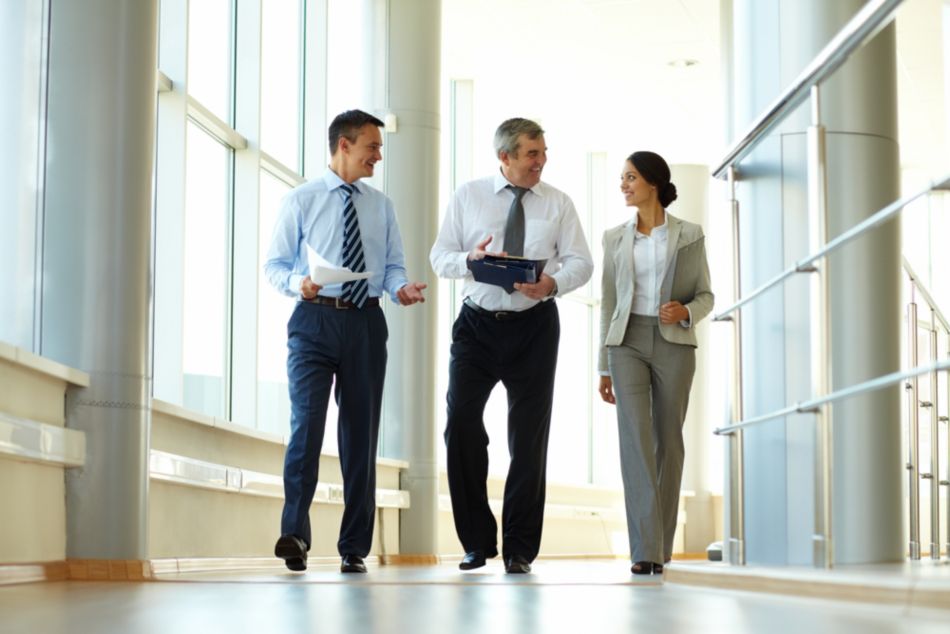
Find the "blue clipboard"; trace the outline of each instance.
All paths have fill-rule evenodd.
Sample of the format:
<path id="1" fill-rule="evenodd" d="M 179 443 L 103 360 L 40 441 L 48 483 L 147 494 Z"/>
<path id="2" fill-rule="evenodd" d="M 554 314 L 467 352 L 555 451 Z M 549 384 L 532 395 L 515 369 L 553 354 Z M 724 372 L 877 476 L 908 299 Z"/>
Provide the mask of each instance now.
<path id="1" fill-rule="evenodd" d="M 535 283 L 539 280 L 547 260 L 533 260 L 519 257 L 486 255 L 483 259 L 467 261 L 468 268 L 472 273 L 475 281 L 502 287 L 509 294 L 515 292 L 514 283 Z"/>

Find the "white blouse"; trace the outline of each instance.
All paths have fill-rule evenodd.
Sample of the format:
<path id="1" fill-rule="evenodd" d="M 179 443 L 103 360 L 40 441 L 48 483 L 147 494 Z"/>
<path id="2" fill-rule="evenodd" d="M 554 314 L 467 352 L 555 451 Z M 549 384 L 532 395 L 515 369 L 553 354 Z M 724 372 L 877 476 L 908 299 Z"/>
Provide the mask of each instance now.
<path id="1" fill-rule="evenodd" d="M 668 244 L 668 226 L 664 216 L 664 224 L 653 228 L 651 235 L 646 235 L 635 229 L 634 250 L 634 294 L 631 311 L 634 314 L 652 316 L 658 316 L 660 304 L 661 287 L 666 271 Z"/>

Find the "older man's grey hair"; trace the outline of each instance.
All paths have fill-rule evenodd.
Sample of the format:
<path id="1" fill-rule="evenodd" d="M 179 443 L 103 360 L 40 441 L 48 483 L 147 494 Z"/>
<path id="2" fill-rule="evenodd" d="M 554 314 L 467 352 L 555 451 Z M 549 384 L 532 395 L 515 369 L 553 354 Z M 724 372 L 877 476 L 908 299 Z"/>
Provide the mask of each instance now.
<path id="1" fill-rule="evenodd" d="M 543 135 L 544 131 L 538 124 L 533 121 L 522 118 L 512 118 L 505 121 L 497 128 L 494 139 L 494 147 L 496 152 L 496 156 L 500 159 L 502 151 L 514 155 L 517 151 L 519 147 L 518 140 L 522 134 L 526 135 L 529 139 L 534 140 Z"/>

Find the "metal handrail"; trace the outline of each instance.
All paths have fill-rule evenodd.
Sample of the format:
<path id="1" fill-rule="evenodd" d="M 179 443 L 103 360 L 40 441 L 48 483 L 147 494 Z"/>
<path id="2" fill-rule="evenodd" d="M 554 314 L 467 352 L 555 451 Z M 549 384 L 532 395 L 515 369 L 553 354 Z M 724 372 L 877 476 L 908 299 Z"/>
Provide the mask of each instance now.
<path id="1" fill-rule="evenodd" d="M 830 241 L 818 251 L 798 261 L 780 274 L 758 287 L 753 291 L 714 316 L 712 321 L 724 321 L 727 316 L 736 310 L 797 273 L 811 272 L 813 263 L 828 254 L 855 239 L 867 231 L 888 221 L 906 206 L 918 198 L 936 190 L 945 190 L 950 189 L 950 173 L 944 178 L 932 181 L 925 187 L 912 194 L 896 200 Z"/>
<path id="2" fill-rule="evenodd" d="M 922 283 L 919 276 L 915 272 L 909 263 L 906 258 L 902 258 L 903 267 L 908 275 L 911 281 L 923 298 L 926 303 L 942 326 L 945 332 L 950 333 L 950 324 L 941 311 L 927 289 Z"/>
<path id="3" fill-rule="evenodd" d="M 950 359 L 930 364 L 887 374 L 828 394 L 822 397 L 805 401 L 767 414 L 745 420 L 735 424 L 722 427 L 715 429 L 713 433 L 717 435 L 727 435 L 737 430 L 746 428 L 767 421 L 798 413 L 813 413 L 819 406 L 900 383 L 907 379 L 935 372 L 950 370 Z"/>
<path id="4" fill-rule="evenodd" d="M 729 167 L 735 165 L 743 158 L 777 125 L 808 97 L 811 89 L 832 75 L 849 57 L 887 25 L 902 0 L 871 0 L 843 27 L 790 85 L 753 123 L 736 144 L 730 149 L 721 163 L 712 173 L 715 178 L 725 178 Z"/>

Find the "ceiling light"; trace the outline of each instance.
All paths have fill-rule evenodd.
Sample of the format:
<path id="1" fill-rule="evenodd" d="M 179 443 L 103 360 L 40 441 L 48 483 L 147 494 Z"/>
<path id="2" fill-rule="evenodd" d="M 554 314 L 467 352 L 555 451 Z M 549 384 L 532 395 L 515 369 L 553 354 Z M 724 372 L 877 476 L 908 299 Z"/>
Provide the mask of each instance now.
<path id="1" fill-rule="evenodd" d="M 695 59 L 683 58 L 680 58 L 669 61 L 668 65 L 674 68 L 686 68 L 698 65 L 699 61 Z"/>

